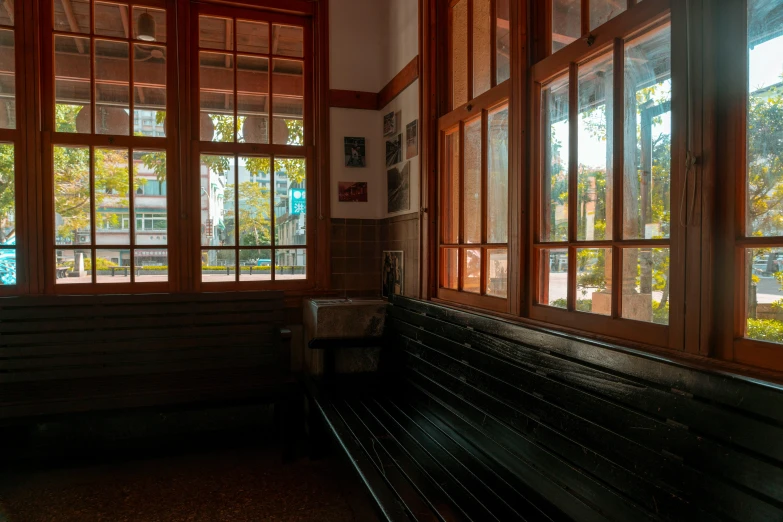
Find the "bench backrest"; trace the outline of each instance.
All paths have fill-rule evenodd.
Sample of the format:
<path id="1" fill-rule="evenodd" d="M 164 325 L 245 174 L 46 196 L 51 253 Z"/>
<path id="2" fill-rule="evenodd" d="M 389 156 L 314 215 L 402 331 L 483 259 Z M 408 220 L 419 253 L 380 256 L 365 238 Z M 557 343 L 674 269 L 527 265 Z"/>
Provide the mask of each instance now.
<path id="1" fill-rule="evenodd" d="M 395 296 L 386 320 L 390 351 L 398 352 L 403 372 L 413 393 L 451 411 L 495 441 L 504 451 L 492 457 L 517 473 L 576 520 L 735 520 L 745 522 L 783 520 L 783 388 L 735 376 L 708 372 L 652 356 L 432 304 Z"/>

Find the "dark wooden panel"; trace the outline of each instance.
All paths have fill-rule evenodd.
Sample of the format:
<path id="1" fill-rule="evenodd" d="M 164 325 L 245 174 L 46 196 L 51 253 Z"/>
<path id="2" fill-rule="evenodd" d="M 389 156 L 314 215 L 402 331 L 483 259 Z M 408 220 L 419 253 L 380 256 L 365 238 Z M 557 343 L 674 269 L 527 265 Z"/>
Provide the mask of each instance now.
<path id="1" fill-rule="evenodd" d="M 341 108 L 378 111 L 378 94 L 371 92 L 342 90 L 333 89 L 329 91 L 329 106 L 333 108 Z"/>

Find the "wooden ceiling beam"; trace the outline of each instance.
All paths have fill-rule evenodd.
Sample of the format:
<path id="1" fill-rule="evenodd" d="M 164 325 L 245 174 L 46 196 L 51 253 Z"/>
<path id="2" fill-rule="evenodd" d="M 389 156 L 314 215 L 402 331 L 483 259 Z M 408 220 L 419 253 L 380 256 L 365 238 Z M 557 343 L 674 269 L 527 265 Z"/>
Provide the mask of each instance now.
<path id="1" fill-rule="evenodd" d="M 71 0 L 61 0 L 65 15 L 69 25 L 71 29 L 74 33 L 79 33 L 79 27 L 72 7 Z M 74 38 L 75 43 L 80 54 L 84 54 L 85 51 L 83 41 L 79 38 Z"/>
<path id="2" fill-rule="evenodd" d="M 12 0 L 4 0 L 4 4 L 3 2 L 4 7 L 7 12 L 10 19 L 11 24 L 14 24 L 14 1 Z"/>

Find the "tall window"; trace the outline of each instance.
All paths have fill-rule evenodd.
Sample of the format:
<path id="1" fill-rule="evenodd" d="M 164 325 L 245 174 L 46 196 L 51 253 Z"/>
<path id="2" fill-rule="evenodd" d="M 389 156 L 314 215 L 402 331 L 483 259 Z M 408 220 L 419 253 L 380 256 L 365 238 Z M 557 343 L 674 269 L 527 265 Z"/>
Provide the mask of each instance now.
<path id="1" fill-rule="evenodd" d="M 504 312 L 508 311 L 509 171 L 510 22 L 508 0 L 461 0 L 449 8 L 450 74 L 450 112 L 440 118 L 440 164 L 439 297 Z"/>
<path id="2" fill-rule="evenodd" d="M 126 1 L 71 0 L 48 0 L 51 51 L 44 49 L 51 81 L 44 83 L 46 127 L 51 130 L 50 155 L 51 197 L 49 263 L 49 282 L 68 291 L 93 285 L 148 284 L 156 288 L 166 288 L 170 264 L 169 231 L 166 218 L 170 202 L 164 192 L 148 194 L 144 188 L 165 184 L 167 180 L 167 154 L 172 140 L 167 138 L 168 72 L 167 14 L 164 0 L 145 0 L 144 6 Z M 153 214 L 165 217 L 153 222 L 153 228 L 142 226 L 145 215 Z"/>
<path id="3" fill-rule="evenodd" d="M 19 158 L 17 154 L 21 138 L 20 126 L 17 120 L 17 76 L 16 71 L 18 34 L 15 28 L 15 19 L 14 4 L 7 2 L 0 6 L 0 286 L 17 286 L 17 262 L 16 175 Z"/>
<path id="4" fill-rule="evenodd" d="M 198 127 L 200 163 L 200 209 L 201 281 L 212 289 L 216 284 L 263 283 L 308 279 L 309 235 L 313 228 L 308 222 L 308 169 L 310 161 L 311 70 L 308 27 L 304 19 L 246 11 L 199 6 L 194 21 L 198 28 L 197 50 L 194 63 L 198 81 L 196 116 Z"/>

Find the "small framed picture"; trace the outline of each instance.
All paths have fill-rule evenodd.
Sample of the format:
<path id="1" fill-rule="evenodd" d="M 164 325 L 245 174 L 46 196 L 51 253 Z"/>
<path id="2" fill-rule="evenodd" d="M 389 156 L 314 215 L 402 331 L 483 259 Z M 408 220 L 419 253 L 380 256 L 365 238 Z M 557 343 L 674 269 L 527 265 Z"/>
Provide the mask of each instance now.
<path id="1" fill-rule="evenodd" d="M 395 112 L 391 112 L 385 115 L 384 114 L 383 125 L 383 134 L 385 137 L 394 135 L 397 131 L 397 118 Z"/>
<path id="2" fill-rule="evenodd" d="M 368 202 L 368 182 L 338 182 L 338 202 Z"/>
<path id="3" fill-rule="evenodd" d="M 366 167 L 366 155 L 365 138 L 361 137 L 344 137 L 345 167 L 360 168 Z"/>
<path id="4" fill-rule="evenodd" d="M 398 134 L 398 135 L 389 140 L 386 141 L 386 166 L 391 167 L 401 162 L 402 160 L 402 134 Z"/>
<path id="5" fill-rule="evenodd" d="M 414 120 L 406 126 L 406 159 L 410 159 L 418 155 L 418 120 Z"/>
<path id="6" fill-rule="evenodd" d="M 404 271 L 403 261 L 404 251 L 383 251 L 382 260 L 382 296 L 387 298 L 394 294 L 398 295 L 402 295 L 403 291 Z"/>

